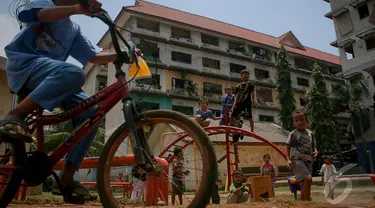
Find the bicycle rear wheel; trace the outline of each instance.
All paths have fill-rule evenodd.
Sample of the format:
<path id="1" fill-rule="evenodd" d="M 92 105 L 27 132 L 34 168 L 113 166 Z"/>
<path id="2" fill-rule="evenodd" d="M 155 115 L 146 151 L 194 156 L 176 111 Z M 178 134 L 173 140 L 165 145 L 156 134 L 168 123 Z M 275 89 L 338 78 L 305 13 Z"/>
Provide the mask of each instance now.
<path id="1" fill-rule="evenodd" d="M 0 173 L 0 177 L 4 177 L 7 179 L 4 181 L 7 185 L 1 184 L 0 185 L 0 207 L 7 207 L 8 205 L 12 200 L 16 194 L 20 186 L 23 179 L 23 176 L 24 172 L 19 170 L 17 170 L 7 173 Z M 25 150 L 25 144 L 23 143 L 13 143 L 15 144 L 10 144 L 11 148 L 11 154 L 14 156 L 11 156 L 9 160 L 13 162 L 12 166 L 23 167 L 25 167 L 25 157 L 26 159 Z M 2 163 L 1 166 L 5 166 Z"/>
<path id="2" fill-rule="evenodd" d="M 194 152 L 194 164 L 200 159 L 201 168 L 195 168 L 195 175 L 201 179 L 192 185 L 195 189 L 194 185 L 198 186 L 195 193 L 183 199 L 187 202 L 187 207 L 196 208 L 206 207 L 209 201 L 214 183 L 215 185 L 217 174 L 217 166 L 216 157 L 212 143 L 204 130 L 197 123 L 187 116 L 177 112 L 168 110 L 155 110 L 142 113 L 147 118 L 143 121 L 140 121 L 136 124 L 138 129 L 142 128 L 149 130 L 147 135 L 150 148 L 153 155 L 159 156 L 163 153 L 161 149 L 163 149 L 160 145 L 160 133 L 164 132 L 163 129 L 178 129 L 188 135 L 185 140 L 186 146 L 191 146 L 183 150 L 193 149 L 192 146 L 195 145 Z M 130 135 L 130 130 L 126 121 L 111 135 L 104 148 L 99 161 L 97 176 L 97 183 L 99 195 L 103 206 L 107 208 L 121 207 L 128 200 L 122 201 L 113 191 L 111 185 L 114 175 L 117 175 L 116 171 L 119 165 L 114 163 L 114 158 L 119 156 L 121 149 L 125 151 L 131 151 L 130 143 L 122 145 Z M 122 171 L 126 172 L 130 172 L 130 168 L 123 168 Z M 197 150 L 202 156 L 196 157 Z M 184 152 L 184 157 L 189 158 L 186 152 Z M 166 199 L 162 199 L 162 201 L 169 201 L 169 197 Z M 187 165 L 192 167 L 193 162 Z M 128 166 L 133 166 L 125 163 L 124 166 Z M 172 179 L 167 181 L 173 183 Z M 127 156 L 132 154 L 124 154 Z M 117 166 L 115 169 L 113 166 Z"/>

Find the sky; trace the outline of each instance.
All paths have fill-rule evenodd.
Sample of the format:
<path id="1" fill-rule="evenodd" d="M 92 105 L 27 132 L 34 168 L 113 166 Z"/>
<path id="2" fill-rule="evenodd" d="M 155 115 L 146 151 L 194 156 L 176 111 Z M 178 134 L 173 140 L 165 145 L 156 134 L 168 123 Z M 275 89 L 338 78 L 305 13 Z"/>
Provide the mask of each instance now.
<path id="1" fill-rule="evenodd" d="M 148 0 L 148 1 L 191 13 L 207 17 L 253 30 L 259 32 L 277 37 L 291 30 L 303 45 L 336 55 L 338 55 L 338 49 L 328 45 L 336 39 L 334 28 L 333 21 L 323 16 L 330 11 L 330 5 L 322 0 L 234 0 L 230 1 L 226 0 Z M 20 30 L 16 20 L 9 15 L 8 11 L 8 7 L 13 0 L 0 0 L 0 25 L 2 29 L 0 37 L 0 56 L 4 56 L 4 48 Z M 71 19 L 81 25 L 82 31 L 95 46 L 107 30 L 107 26 L 99 20 L 80 15 L 75 15 Z M 98 0 L 103 3 L 103 8 L 109 12 L 110 16 L 114 19 L 120 11 L 122 6 L 134 5 L 135 0 Z M 79 63 L 70 58 L 68 62 L 74 63 L 79 65 Z"/>

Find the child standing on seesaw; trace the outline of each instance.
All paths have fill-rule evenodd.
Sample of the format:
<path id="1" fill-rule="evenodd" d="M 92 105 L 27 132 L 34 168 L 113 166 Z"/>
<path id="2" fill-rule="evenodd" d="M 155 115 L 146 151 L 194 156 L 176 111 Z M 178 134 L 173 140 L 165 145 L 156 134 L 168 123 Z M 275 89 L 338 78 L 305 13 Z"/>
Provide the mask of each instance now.
<path id="1" fill-rule="evenodd" d="M 225 90 L 225 95 L 223 96 L 221 102 L 222 100 L 221 118 L 219 125 L 228 125 L 230 122 L 230 112 L 232 108 L 235 101 L 235 96 L 236 95 L 232 94 L 232 88 L 230 87 L 226 87 Z M 225 122 L 227 121 L 228 123 L 226 124 Z"/>
<path id="2" fill-rule="evenodd" d="M 308 125 L 308 120 L 306 114 L 302 111 L 296 111 L 292 114 L 293 120 L 293 126 L 296 128 L 289 135 L 286 143 L 287 145 L 287 153 L 288 167 L 292 167 L 296 179 L 296 183 L 301 184 L 301 200 L 310 201 L 311 199 L 312 171 L 312 167 L 314 160 L 318 154 L 318 152 L 315 146 L 315 141 L 313 135 L 311 131 L 307 129 Z"/>

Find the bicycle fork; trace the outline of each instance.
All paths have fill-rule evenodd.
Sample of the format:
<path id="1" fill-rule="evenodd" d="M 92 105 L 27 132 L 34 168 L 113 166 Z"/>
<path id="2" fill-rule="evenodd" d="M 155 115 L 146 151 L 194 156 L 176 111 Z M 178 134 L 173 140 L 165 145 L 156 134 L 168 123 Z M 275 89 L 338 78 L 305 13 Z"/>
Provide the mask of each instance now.
<path id="1" fill-rule="evenodd" d="M 133 152 L 135 156 L 136 161 L 136 165 L 141 167 L 145 170 L 148 171 L 152 171 L 153 167 L 152 161 L 153 161 L 149 147 L 147 139 L 144 132 L 143 128 L 141 128 L 137 129 L 135 119 L 138 119 L 136 115 L 138 115 L 138 110 L 135 105 L 135 104 L 132 99 L 133 98 L 125 98 L 123 101 L 123 109 L 125 120 L 128 124 L 130 129 L 130 134 L 129 138 L 131 142 Z"/>

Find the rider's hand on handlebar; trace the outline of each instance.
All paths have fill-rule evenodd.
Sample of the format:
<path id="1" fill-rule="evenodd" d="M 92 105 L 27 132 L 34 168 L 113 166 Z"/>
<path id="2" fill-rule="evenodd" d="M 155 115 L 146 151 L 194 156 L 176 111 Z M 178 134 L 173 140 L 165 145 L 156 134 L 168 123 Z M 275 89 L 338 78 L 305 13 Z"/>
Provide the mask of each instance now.
<path id="1" fill-rule="evenodd" d="M 130 50 L 126 47 L 121 47 L 122 54 L 118 57 L 124 61 L 124 62 L 129 64 L 136 60 L 137 57 L 142 57 L 143 55 L 143 54 L 140 49 L 136 48 L 135 48 L 133 43 L 129 41 L 128 43 L 131 47 Z"/>
<path id="2" fill-rule="evenodd" d="M 88 2 L 89 8 L 85 7 L 84 5 L 80 4 L 77 5 L 78 9 L 77 13 L 86 15 L 87 16 L 91 17 L 94 16 L 92 15 L 101 11 L 102 3 L 101 3 L 96 0 L 88 0 Z"/>

